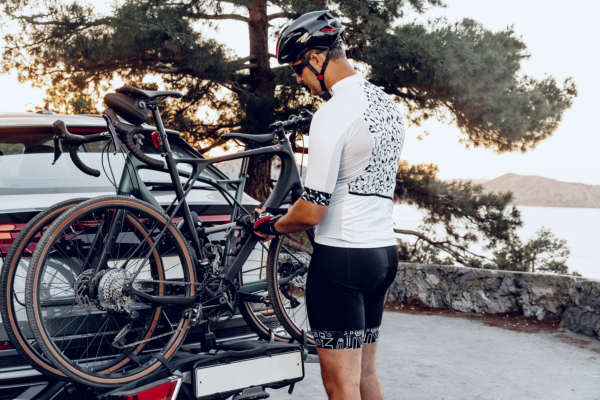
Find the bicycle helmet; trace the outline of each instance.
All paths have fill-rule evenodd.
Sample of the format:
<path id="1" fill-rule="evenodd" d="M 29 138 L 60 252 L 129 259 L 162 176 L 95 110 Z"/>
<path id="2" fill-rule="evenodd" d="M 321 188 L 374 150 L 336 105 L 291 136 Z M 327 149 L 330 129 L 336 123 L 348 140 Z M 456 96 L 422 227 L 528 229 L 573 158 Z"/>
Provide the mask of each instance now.
<path id="1" fill-rule="evenodd" d="M 345 39 L 344 35 L 345 27 L 334 17 L 326 10 L 307 13 L 302 16 L 283 28 L 282 32 L 278 39 L 276 47 L 276 54 L 277 60 L 280 65 L 293 62 L 301 59 L 306 52 L 313 49 L 325 50 L 329 50 L 340 46 Z M 332 52 L 328 52 L 322 68 L 320 72 L 316 71 L 313 66 L 309 64 L 309 60 L 303 60 L 302 63 L 310 69 L 317 77 L 324 92 L 328 90 L 324 83 L 324 74 Z"/>

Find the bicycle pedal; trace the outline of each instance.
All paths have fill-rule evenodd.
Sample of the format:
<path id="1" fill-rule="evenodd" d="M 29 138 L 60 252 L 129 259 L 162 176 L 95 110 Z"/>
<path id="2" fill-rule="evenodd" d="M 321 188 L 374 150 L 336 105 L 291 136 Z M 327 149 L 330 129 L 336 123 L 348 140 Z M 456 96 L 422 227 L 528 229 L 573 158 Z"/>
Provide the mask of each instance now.
<path id="1" fill-rule="evenodd" d="M 262 386 L 251 387 L 246 389 L 240 394 L 233 396 L 232 400 L 250 400 L 265 399 L 271 396 L 269 393 L 263 390 Z"/>

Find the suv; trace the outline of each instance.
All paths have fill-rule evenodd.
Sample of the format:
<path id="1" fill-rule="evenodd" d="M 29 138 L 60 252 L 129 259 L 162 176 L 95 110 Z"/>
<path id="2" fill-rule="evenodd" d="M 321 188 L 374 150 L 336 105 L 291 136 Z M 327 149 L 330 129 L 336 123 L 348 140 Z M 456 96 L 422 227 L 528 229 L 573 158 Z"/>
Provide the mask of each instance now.
<path id="1" fill-rule="evenodd" d="M 86 175 L 75 166 L 68 156 L 64 155 L 53 165 L 54 155 L 52 123 L 58 119 L 64 121 L 71 133 L 82 135 L 106 131 L 105 120 L 99 115 L 73 116 L 52 114 L 44 109 L 43 113 L 0 113 L 0 257 L 4 257 L 20 230 L 39 212 L 54 204 L 68 199 L 115 194 L 114 184 L 119 182 L 125 161 L 124 157 L 120 152 L 116 155 L 101 142 L 87 144 L 78 148 L 79 156 L 86 165 L 104 172 L 99 178 Z M 38 399 L 53 382 L 28 365 L 9 341 L 4 327 L 0 325 L 0 399 Z M 191 210 L 197 212 L 203 222 L 211 225 L 229 222 L 231 207 L 219 192 L 210 187 L 199 185 L 200 190 L 193 190 L 187 198 Z M 138 173 L 160 205 L 166 208 L 175 196 L 168 173 L 142 169 Z M 228 321 L 210 326 L 219 342 L 236 339 L 256 337 L 238 313 Z M 173 130 L 167 130 L 174 157 L 203 157 Z M 143 152 L 154 157 L 160 157 L 160 150 L 154 147 L 150 134 L 156 130 L 151 126 L 144 125 Z M 216 179 L 228 179 L 222 172 L 211 166 L 202 173 L 204 177 Z M 252 209 L 260 203 L 245 194 L 242 203 L 247 209 Z M 199 335 L 192 330 L 185 341 L 187 345 L 193 345 L 199 341 Z M 205 324 L 195 328 L 199 330 L 207 329 Z"/>

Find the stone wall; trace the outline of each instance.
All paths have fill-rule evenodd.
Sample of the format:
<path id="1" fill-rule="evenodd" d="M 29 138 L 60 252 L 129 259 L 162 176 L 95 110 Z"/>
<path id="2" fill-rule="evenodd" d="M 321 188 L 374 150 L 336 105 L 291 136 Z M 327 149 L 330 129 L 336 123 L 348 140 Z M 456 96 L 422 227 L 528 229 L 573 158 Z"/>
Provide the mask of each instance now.
<path id="1" fill-rule="evenodd" d="M 450 308 L 459 312 L 496 313 L 518 311 L 527 316 L 536 316 L 540 321 L 547 315 L 561 317 L 561 326 L 574 332 L 600 339 L 600 281 L 575 277 L 491 270 L 439 265 L 429 265 L 400 263 L 396 279 L 390 289 L 388 301 L 398 300 L 406 303 L 413 299 L 418 299 L 429 306 L 439 308 Z"/>

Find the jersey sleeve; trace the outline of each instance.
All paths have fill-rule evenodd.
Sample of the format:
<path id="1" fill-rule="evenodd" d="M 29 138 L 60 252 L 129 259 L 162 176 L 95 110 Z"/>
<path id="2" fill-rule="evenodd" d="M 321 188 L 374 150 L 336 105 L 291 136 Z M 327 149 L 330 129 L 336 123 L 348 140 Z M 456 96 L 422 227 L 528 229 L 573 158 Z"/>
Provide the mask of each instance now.
<path id="1" fill-rule="evenodd" d="M 328 206 L 337 181 L 342 153 L 345 145 L 345 131 L 340 129 L 339 124 L 335 124 L 330 121 L 324 120 L 316 115 L 311 125 L 309 137 L 309 158 L 304 190 L 301 198 L 306 201 L 319 205 Z"/>

